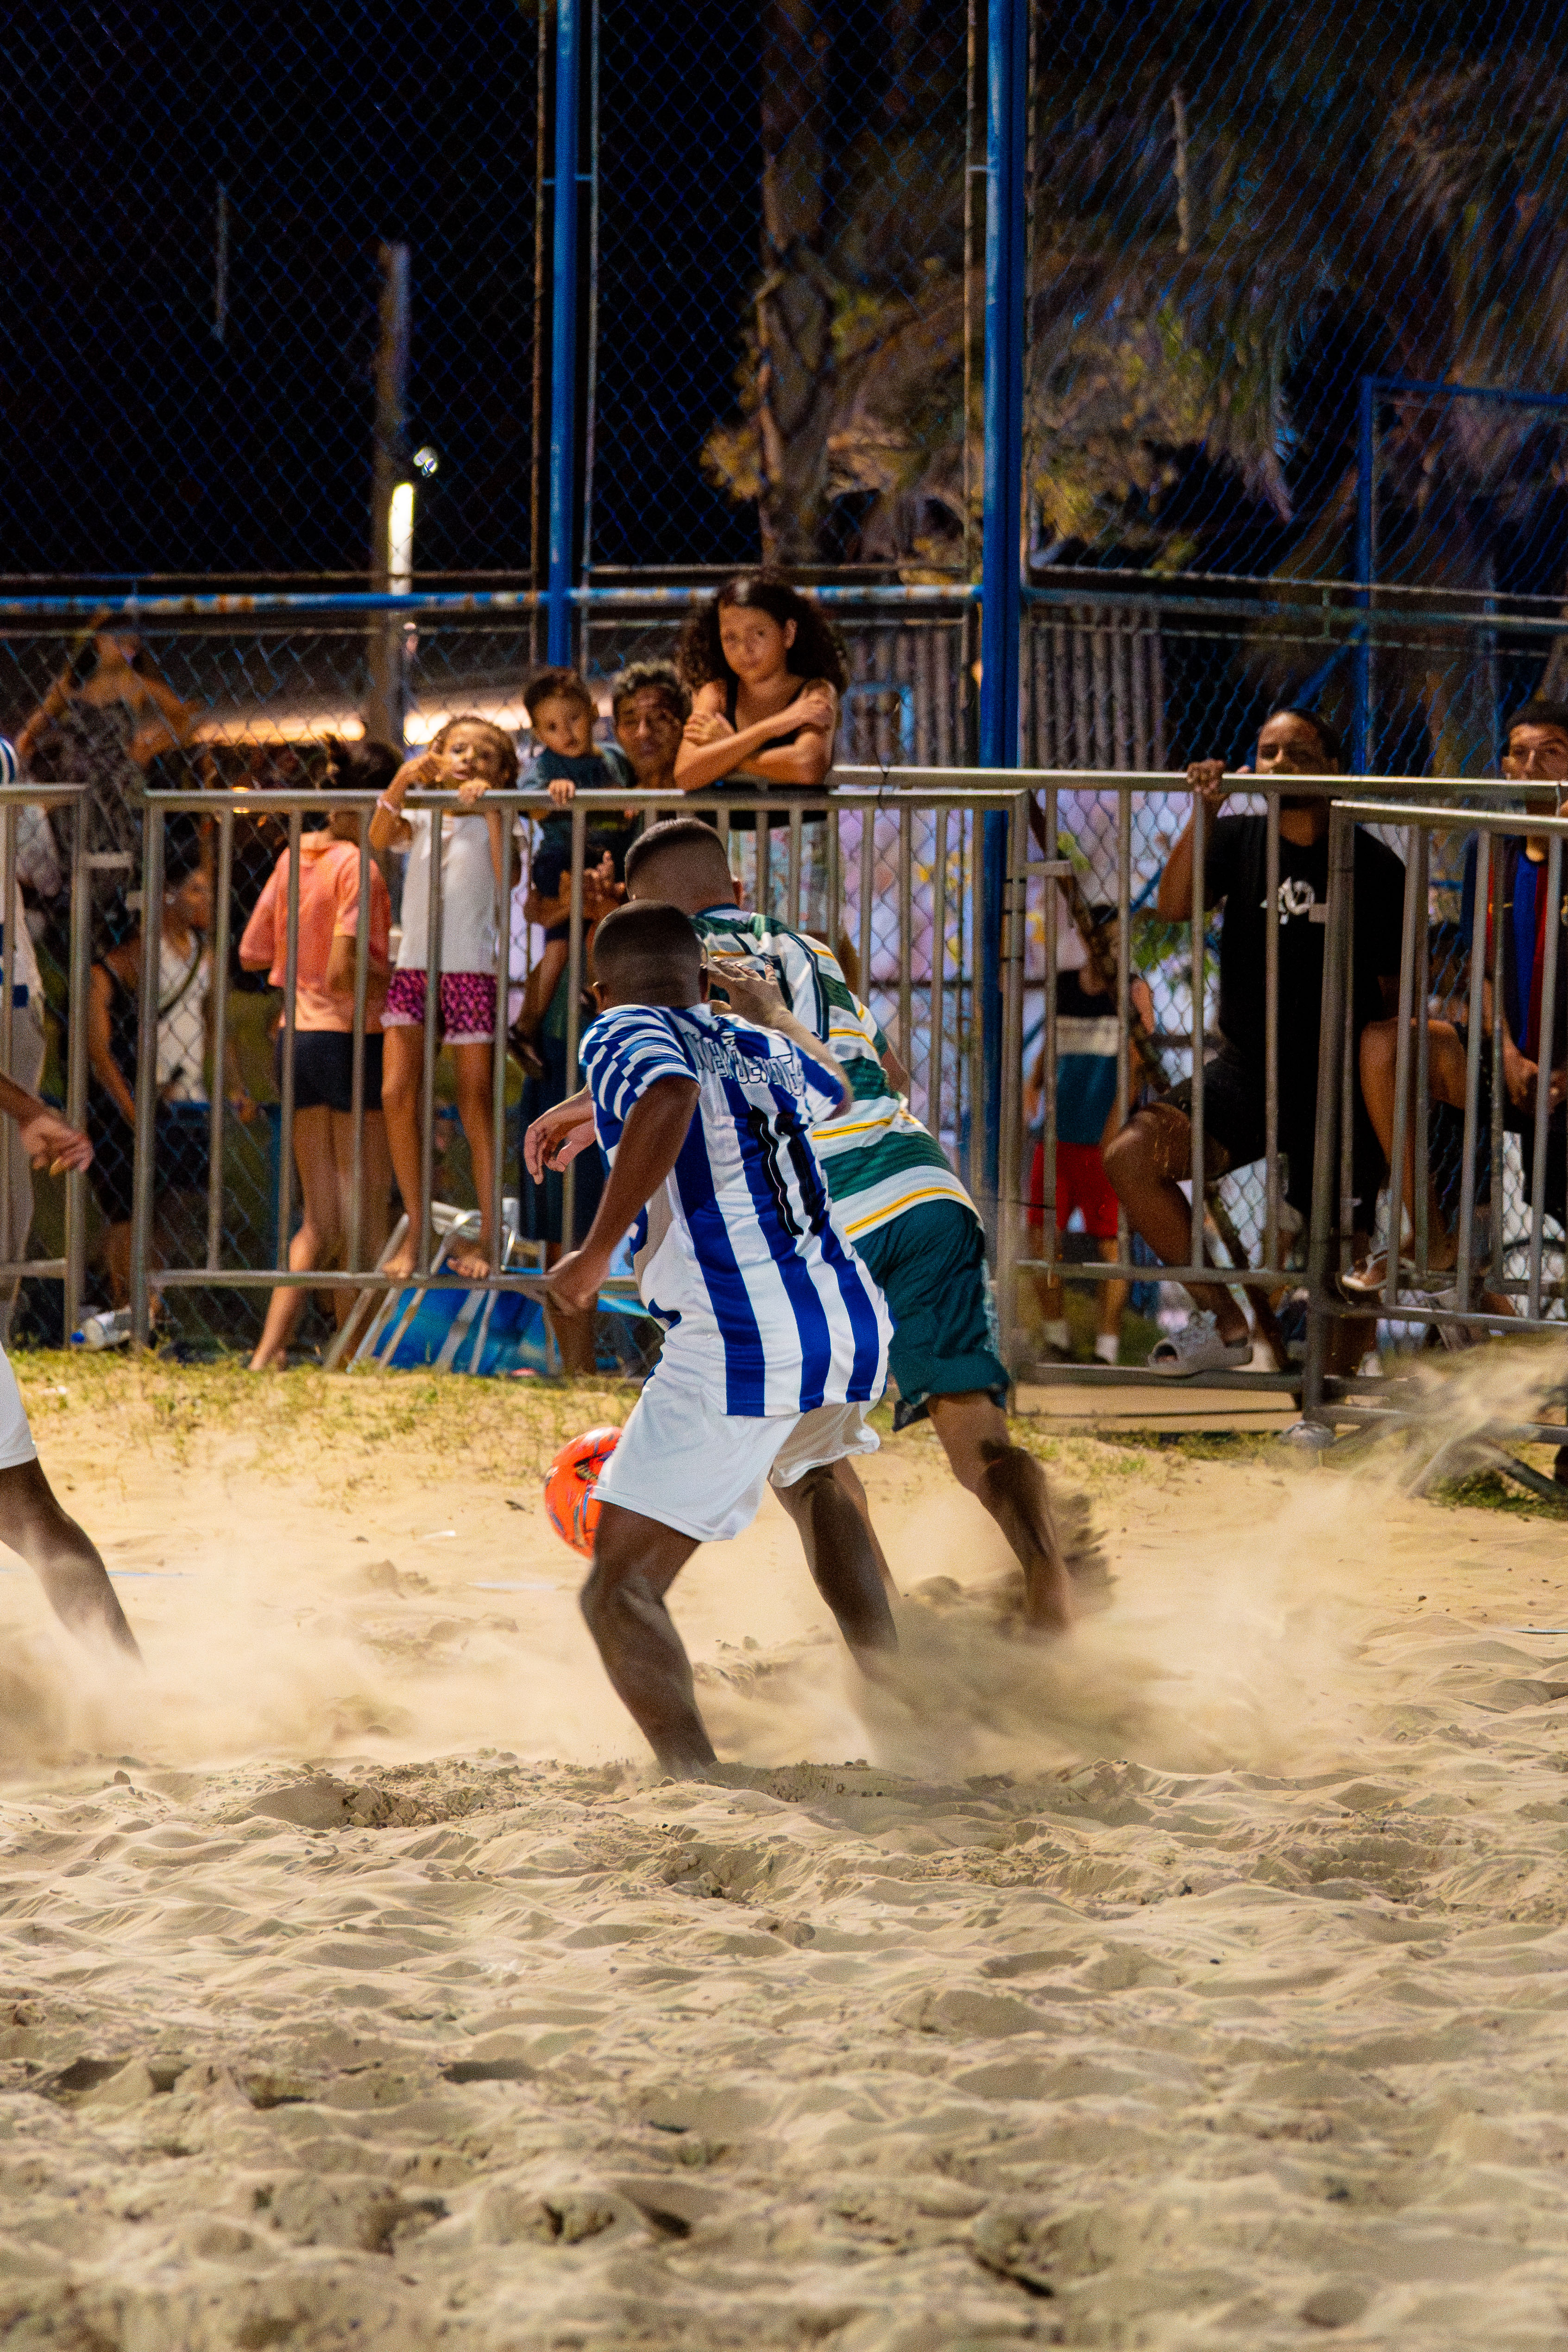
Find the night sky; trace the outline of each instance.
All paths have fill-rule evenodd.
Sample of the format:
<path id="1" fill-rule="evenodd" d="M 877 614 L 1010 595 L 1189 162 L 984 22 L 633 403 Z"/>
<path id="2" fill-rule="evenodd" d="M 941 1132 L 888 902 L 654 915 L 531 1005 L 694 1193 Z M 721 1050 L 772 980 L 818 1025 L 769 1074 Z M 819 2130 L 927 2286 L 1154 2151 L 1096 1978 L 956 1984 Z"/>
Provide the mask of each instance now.
<path id="1" fill-rule="evenodd" d="M 421 497 L 418 569 L 526 572 L 529 562 L 537 17 L 506 0 L 423 0 L 420 7 L 166 5 L 24 5 L 12 11 L 10 51 L 23 62 L 7 100 L 5 573 L 360 572 L 367 562 L 378 240 L 413 247 L 411 440 L 440 451 L 441 471 Z M 614 10 L 601 65 L 604 189 L 595 555 L 605 563 L 722 562 L 755 551 L 755 522 L 700 484 L 696 452 L 714 418 L 729 411 L 740 315 L 757 268 L 759 146 L 753 16 L 740 54 L 712 5 Z M 226 333 L 213 333 L 218 185 L 232 207 Z M 706 88 L 712 131 L 694 139 L 693 90 Z"/>

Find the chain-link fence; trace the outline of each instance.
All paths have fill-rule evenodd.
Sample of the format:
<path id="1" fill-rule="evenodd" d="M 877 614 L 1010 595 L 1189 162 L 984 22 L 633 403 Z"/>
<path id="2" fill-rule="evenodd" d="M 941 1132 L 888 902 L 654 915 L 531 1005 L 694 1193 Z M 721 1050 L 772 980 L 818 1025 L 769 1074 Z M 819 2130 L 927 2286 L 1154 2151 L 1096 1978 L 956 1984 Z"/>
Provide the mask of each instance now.
<path id="1" fill-rule="evenodd" d="M 417 14 L 278 0 L 238 16 L 193 8 L 14 11 L 6 147 L 16 197 L 7 362 L 6 567 L 15 575 L 371 572 L 371 480 L 378 435 L 401 470 L 425 451 L 412 554 L 415 574 L 506 572 L 543 586 L 538 464 L 551 430 L 579 446 L 572 572 L 587 581 L 755 561 L 973 579 L 979 554 L 988 19 L 977 0 L 781 0 L 646 12 L 610 0 L 436 0 Z M 1375 576 L 1511 599 L 1563 593 L 1562 411 L 1432 398 L 1432 386 L 1562 396 L 1567 359 L 1562 8 L 1499 15 L 1467 0 L 1397 0 L 1343 25 L 1306 5 L 1111 9 L 1101 0 L 1033 0 L 1028 101 L 1025 477 L 1030 577 L 1094 572 L 1336 583 Z M 569 197 L 581 213 L 569 349 L 550 350 L 552 227 Z M 1375 565 L 1357 544 L 1366 383 L 1378 513 Z M 553 185 L 554 128 L 567 105 L 581 113 L 575 189 Z M 386 305 L 388 252 L 408 257 L 402 312 Z M 574 80 L 559 79 L 569 18 Z"/>
<path id="2" fill-rule="evenodd" d="M 1390 776 L 1495 776 L 1506 719 L 1531 694 L 1568 689 L 1567 194 L 1558 0 L 1526 20 L 1464 0 L 1399 0 L 1344 23 L 1301 5 L 1111 10 L 1103 0 L 1030 0 L 1020 242 L 988 241 L 1008 0 L 787 0 L 636 12 L 616 0 L 483 0 L 394 17 L 348 0 L 278 0 L 227 22 L 195 9 L 16 12 L 6 147 L 17 196 L 6 384 L 6 604 L 0 612 L 0 727 L 15 734 L 70 672 L 32 769 L 89 785 L 94 857 L 138 856 L 137 796 L 149 786 L 312 784 L 334 735 L 425 742 L 455 710 L 489 716 L 528 749 L 521 689 L 550 641 L 575 653 L 610 727 L 607 683 L 630 657 L 668 655 L 691 587 L 767 556 L 822 593 L 847 640 L 840 762 L 961 768 L 980 750 L 981 548 L 1016 489 L 1023 522 L 1019 757 L 1044 768 L 1154 772 L 1213 755 L 1239 766 L 1275 704 L 1304 704 L 1345 738 L 1353 767 Z M 226 1132 L 227 1247 L 264 1264 L 276 1253 L 277 1147 L 265 1001 L 235 969 L 233 1029 L 259 1115 Z M 306 578 L 409 596 L 178 610 L 141 600 L 136 688 L 94 693 L 97 590 Z M 988 303 L 1022 317 L 1021 476 L 985 493 Z M 877 898 L 904 871 L 929 908 L 943 852 L 919 831 L 844 877 L 878 1010 Z M 1191 959 L 1137 907 L 1134 942 L 1172 1041 L 1190 1033 Z M 1088 897 L 1113 899 L 1106 803 L 1087 788 L 1062 800 Z M 133 869 L 93 868 L 99 960 L 135 932 Z M 230 930 L 281 842 L 265 815 L 235 824 Z M 1432 845 L 1433 974 L 1441 976 L 1458 918 L 1457 851 Z M 1174 830 L 1152 800 L 1140 805 L 1130 863 L 1145 897 Z M 60 920 L 33 905 L 47 982 Z M 82 591 L 73 612 L 28 594 L 69 581 Z M 995 953 L 979 933 L 957 950 L 966 971 Z"/>
<path id="3" fill-rule="evenodd" d="M 4 129 L 12 192 L 5 393 L 5 570 L 13 574 L 133 575 L 365 572 L 370 564 L 377 361 L 389 247 L 411 256 L 402 379 L 392 387 L 400 467 L 423 449 L 419 560 L 426 570 L 528 570 L 533 498 L 538 19 L 509 0 L 435 0 L 415 11 L 266 0 L 258 6 L 63 9 L 26 0 L 11 15 Z"/>

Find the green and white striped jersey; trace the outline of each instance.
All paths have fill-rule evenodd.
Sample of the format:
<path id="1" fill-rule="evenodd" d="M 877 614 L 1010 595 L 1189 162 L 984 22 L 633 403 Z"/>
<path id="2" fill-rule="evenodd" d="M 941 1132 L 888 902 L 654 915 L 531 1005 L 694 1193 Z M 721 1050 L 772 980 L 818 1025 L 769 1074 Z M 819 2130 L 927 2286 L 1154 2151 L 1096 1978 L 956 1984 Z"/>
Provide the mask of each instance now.
<path id="1" fill-rule="evenodd" d="M 935 1200 L 952 1199 L 978 1214 L 936 1139 L 914 1116 L 889 1083 L 880 1060 L 888 1045 L 871 1011 L 854 996 L 835 957 L 824 944 L 758 915 L 720 904 L 693 918 L 698 934 L 716 953 L 749 956 L 766 962 L 791 1013 L 830 1046 L 852 1084 L 852 1099 L 837 1117 L 812 1129 L 812 1139 L 827 1177 L 839 1229 L 852 1241 L 858 1240 L 907 1211 Z"/>

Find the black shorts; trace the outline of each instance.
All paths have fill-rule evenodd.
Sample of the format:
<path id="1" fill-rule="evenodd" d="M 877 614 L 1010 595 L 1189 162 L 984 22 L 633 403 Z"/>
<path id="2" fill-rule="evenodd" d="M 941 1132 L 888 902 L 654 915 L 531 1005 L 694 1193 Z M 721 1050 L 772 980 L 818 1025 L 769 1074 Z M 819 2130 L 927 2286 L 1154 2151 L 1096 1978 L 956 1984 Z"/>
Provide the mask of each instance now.
<path id="1" fill-rule="evenodd" d="M 352 1111 L 352 1066 L 353 1039 L 351 1034 L 330 1031 L 297 1031 L 295 1038 L 295 1112 L 322 1108 L 346 1115 Z M 364 1108 L 367 1113 L 382 1110 L 382 1036 L 378 1034 L 365 1037 L 364 1069 Z M 283 1039 L 280 1034 L 275 1045 L 275 1069 L 280 1095 L 282 1090 Z"/>
<path id="2" fill-rule="evenodd" d="M 1255 1068 L 1223 1044 L 1205 1060 L 1205 1135 L 1209 1180 L 1264 1159 L 1266 1148 L 1265 1073 L 1261 1064 Z M 1314 1058 L 1310 1092 L 1301 1087 L 1282 1050 L 1281 1058 L 1278 1146 L 1286 1160 L 1282 1195 L 1306 1222 L 1311 1217 L 1315 1137 L 1316 1066 Z M 1356 1231 L 1370 1231 L 1385 1170 L 1384 1158 L 1357 1088 L 1351 1192 L 1360 1210 L 1355 1222 Z M 1159 1100 L 1192 1118 L 1192 1080 L 1182 1081 Z M 1224 1157 L 1223 1168 L 1217 1163 L 1215 1146 Z"/>
<path id="3" fill-rule="evenodd" d="M 154 1193 L 204 1193 L 208 1186 L 210 1161 L 210 1107 L 204 1103 L 179 1102 L 160 1105 L 155 1120 Z M 95 1152 L 89 1177 L 105 1220 L 111 1224 L 129 1223 L 133 1216 L 134 1139 L 132 1129 L 111 1102 L 100 1097 L 89 1101 L 88 1129 Z"/>

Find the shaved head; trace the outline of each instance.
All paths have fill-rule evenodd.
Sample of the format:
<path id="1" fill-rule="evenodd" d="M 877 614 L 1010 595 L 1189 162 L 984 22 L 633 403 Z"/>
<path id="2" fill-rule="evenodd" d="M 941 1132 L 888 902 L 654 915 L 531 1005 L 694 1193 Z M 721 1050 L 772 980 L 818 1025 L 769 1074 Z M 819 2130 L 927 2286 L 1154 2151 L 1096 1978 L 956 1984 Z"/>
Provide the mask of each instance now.
<path id="1" fill-rule="evenodd" d="M 691 916 L 718 904 L 736 904 L 736 891 L 726 848 L 715 828 L 699 819 L 682 817 L 653 825 L 630 846 L 625 862 L 625 880 L 629 898 L 633 901 L 656 900 L 677 907 Z"/>
<path id="2" fill-rule="evenodd" d="M 601 922 L 595 933 L 592 952 L 594 976 L 607 1003 L 636 1003 L 686 1006 L 701 1002 L 703 992 L 703 953 L 701 940 L 683 909 L 670 903 L 645 901 L 619 908 Z"/>

